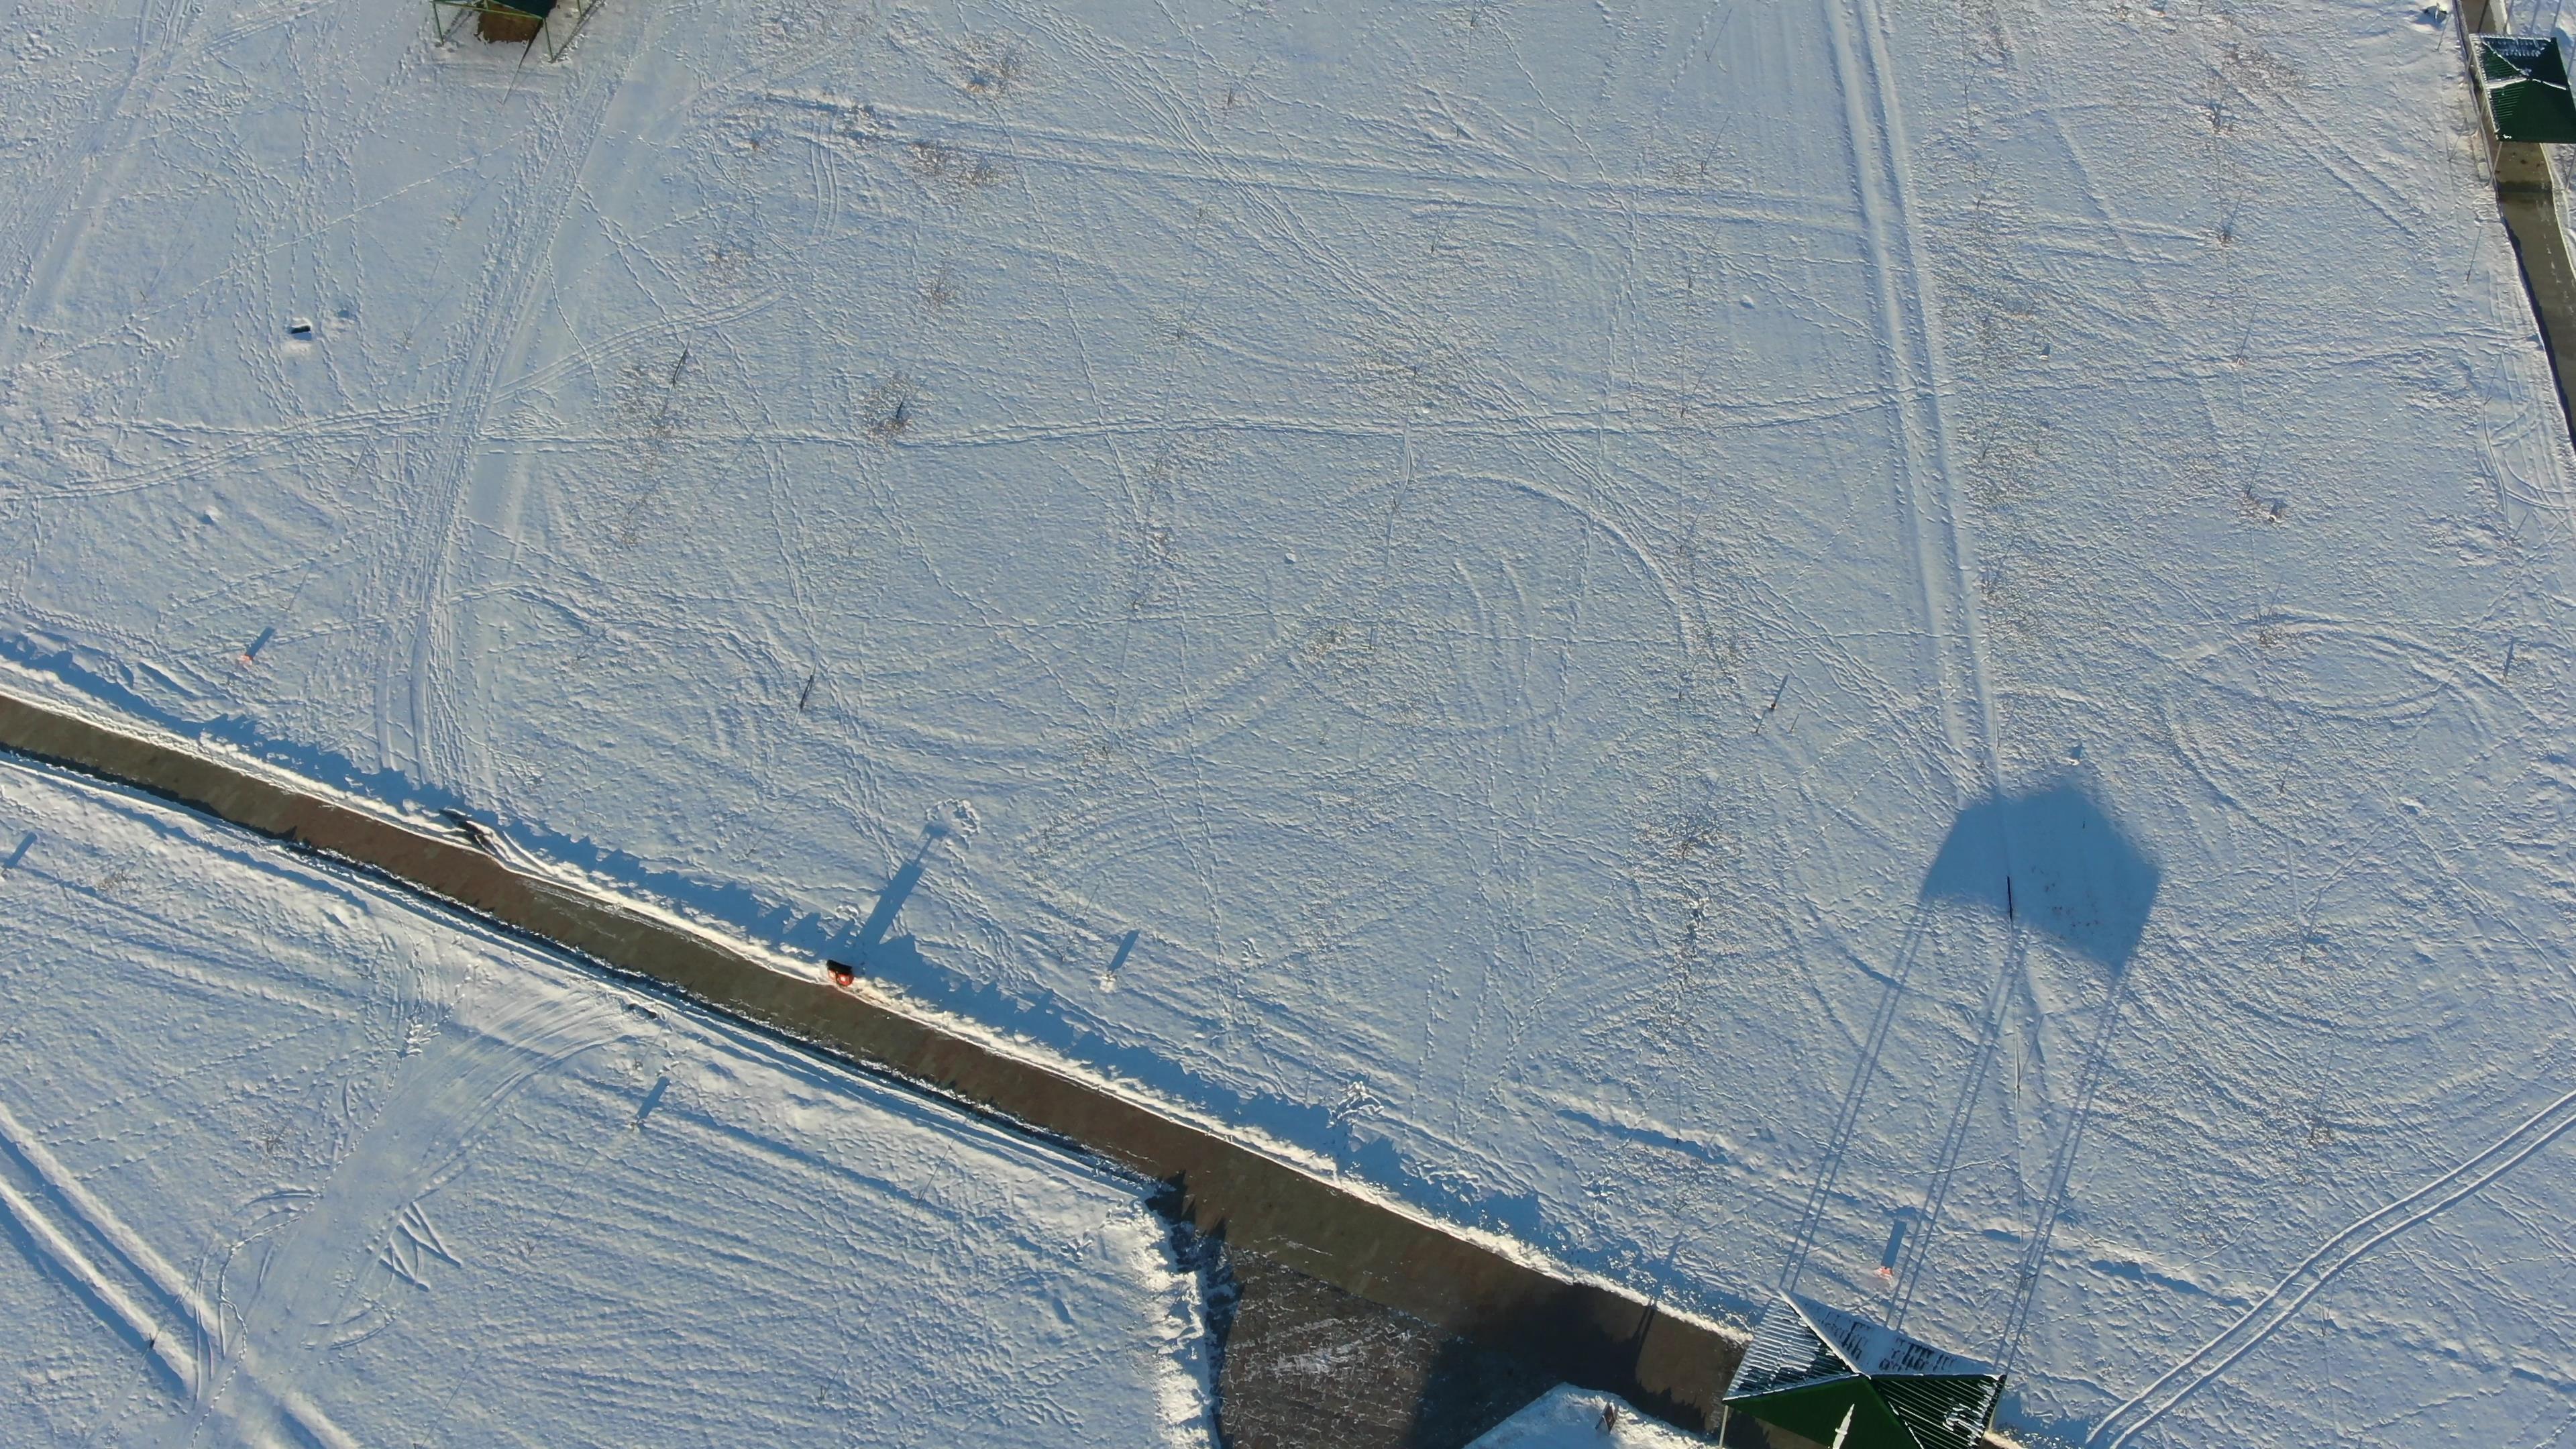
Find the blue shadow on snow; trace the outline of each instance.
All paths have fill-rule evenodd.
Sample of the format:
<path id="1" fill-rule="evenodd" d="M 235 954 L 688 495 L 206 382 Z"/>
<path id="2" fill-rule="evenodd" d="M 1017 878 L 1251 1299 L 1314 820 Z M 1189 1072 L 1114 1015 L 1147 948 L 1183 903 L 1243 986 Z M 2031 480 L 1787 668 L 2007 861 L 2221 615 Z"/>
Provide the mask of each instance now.
<path id="1" fill-rule="evenodd" d="M 2027 793 L 1987 799 L 1960 811 L 1926 875 L 1921 892 L 1924 899 L 1959 901 L 2007 915 L 2117 974 L 2124 970 L 2141 938 L 2160 883 L 2160 870 L 2084 789 L 2062 781 Z"/>

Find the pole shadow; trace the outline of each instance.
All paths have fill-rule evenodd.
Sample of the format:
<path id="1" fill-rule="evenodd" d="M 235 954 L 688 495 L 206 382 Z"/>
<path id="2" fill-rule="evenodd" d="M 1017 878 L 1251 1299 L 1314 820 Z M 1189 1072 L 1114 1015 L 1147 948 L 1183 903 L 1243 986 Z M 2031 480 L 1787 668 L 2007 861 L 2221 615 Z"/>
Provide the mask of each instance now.
<path id="1" fill-rule="evenodd" d="M 886 940 L 900 911 L 923 877 L 927 858 L 938 837 L 934 835 L 925 841 L 915 855 L 892 875 L 866 918 L 850 941 L 849 953 L 857 966 L 864 968 L 872 964 L 871 959 Z"/>

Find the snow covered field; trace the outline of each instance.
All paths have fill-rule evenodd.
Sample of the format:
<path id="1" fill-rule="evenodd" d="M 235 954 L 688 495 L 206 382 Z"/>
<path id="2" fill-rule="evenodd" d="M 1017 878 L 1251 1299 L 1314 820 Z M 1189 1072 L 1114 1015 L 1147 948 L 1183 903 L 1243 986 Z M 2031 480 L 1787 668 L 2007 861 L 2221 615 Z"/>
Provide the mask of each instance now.
<path id="1" fill-rule="evenodd" d="M 2101 1444 L 2554 1443 L 2576 1420 L 2565 1143 L 2576 1073 L 2571 456 L 2476 148 L 2453 32 L 2418 4 L 2152 0 L 1260 7 L 607 2 L 564 65 L 428 40 L 406 5 L 20 7 L 8 31 L 0 374 L 0 650 L 52 687 L 407 806 L 467 809 L 525 846 L 793 949 L 841 956 L 910 991 L 1318 1156 L 1394 1195 L 1697 1309 L 1744 1315 L 1780 1280 L 2013 1366 L 2007 1425 Z"/>
<path id="2" fill-rule="evenodd" d="M 614 985 L 226 828 L 105 788 L 0 761 L 0 990 L 9 1002 L 0 1103 L 0 1202 L 12 1248 L 0 1257 L 0 1443 L 1205 1445 L 1197 1292 L 1134 1190 L 1016 1138 Z"/>

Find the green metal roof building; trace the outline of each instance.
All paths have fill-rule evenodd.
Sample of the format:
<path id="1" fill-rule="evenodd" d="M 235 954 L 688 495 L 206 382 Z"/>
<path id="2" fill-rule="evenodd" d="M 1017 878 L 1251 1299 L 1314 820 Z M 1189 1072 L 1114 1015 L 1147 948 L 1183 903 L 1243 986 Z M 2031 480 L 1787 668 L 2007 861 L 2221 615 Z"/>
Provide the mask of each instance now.
<path id="1" fill-rule="evenodd" d="M 1935 1348 L 1889 1327 L 1794 1295 L 1785 1294 L 1763 1317 L 1723 1401 L 1727 1407 L 1834 1449 L 1974 1449 L 1990 1424 L 2005 1381 L 2000 1369 Z"/>
<path id="2" fill-rule="evenodd" d="M 2480 35 L 2475 37 L 2480 79 L 2497 136 L 2505 142 L 2576 143 L 2576 96 L 2572 96 L 2565 58 L 2555 36 Z"/>

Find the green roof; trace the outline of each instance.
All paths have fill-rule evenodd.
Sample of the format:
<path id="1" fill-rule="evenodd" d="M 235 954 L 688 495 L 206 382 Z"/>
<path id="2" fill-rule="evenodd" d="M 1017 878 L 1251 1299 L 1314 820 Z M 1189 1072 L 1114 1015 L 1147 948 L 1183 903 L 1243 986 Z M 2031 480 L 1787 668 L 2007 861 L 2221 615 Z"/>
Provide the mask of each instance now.
<path id="1" fill-rule="evenodd" d="M 1990 1423 L 2005 1379 L 2000 1369 L 1937 1348 L 1884 1325 L 1785 1293 L 1765 1314 L 1725 1396 L 1727 1406 L 1834 1449 L 1973 1449 Z"/>
<path id="2" fill-rule="evenodd" d="M 2566 63 L 2554 38 L 2501 35 L 2477 36 L 2480 76 L 2497 136 L 2507 142 L 2576 143 L 2576 96 L 2571 96 Z"/>

